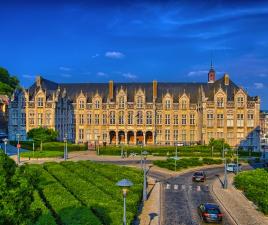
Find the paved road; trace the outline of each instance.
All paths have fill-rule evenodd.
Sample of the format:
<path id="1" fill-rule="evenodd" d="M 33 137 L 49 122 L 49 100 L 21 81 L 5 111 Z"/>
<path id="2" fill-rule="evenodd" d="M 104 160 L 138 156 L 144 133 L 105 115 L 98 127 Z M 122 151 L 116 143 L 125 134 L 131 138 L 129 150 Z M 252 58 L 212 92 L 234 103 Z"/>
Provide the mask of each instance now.
<path id="1" fill-rule="evenodd" d="M 165 179 L 164 175 L 154 173 L 150 175 L 156 178 L 162 182 L 162 221 L 162 225 L 197 225 L 202 224 L 201 220 L 197 213 L 197 206 L 202 203 L 207 202 L 213 203 L 215 202 L 210 192 L 210 187 L 212 180 L 217 179 L 216 174 L 221 174 L 223 170 L 222 168 L 217 168 L 213 169 L 209 169 L 205 170 L 207 175 L 207 181 L 203 183 L 193 183 L 191 179 L 193 173 L 191 172 L 171 178 Z M 223 224 L 227 225 L 231 225 L 233 224 L 226 214 L 224 218 Z"/>

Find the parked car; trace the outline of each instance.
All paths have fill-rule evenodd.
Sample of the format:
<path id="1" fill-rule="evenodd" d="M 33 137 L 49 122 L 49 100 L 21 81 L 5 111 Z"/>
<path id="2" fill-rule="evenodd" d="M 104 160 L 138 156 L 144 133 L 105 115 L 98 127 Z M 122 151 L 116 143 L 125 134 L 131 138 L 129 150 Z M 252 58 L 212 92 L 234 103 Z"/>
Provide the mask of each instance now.
<path id="1" fill-rule="evenodd" d="M 204 171 L 198 171 L 194 173 L 192 177 L 192 181 L 203 182 L 206 180 L 206 175 Z"/>
<path id="2" fill-rule="evenodd" d="M 198 213 L 201 218 L 204 222 L 210 223 L 221 223 L 223 219 L 223 215 L 220 210 L 218 205 L 211 203 L 203 203 L 198 206 Z"/>
<path id="3" fill-rule="evenodd" d="M 233 173 L 237 172 L 237 164 L 235 163 L 231 163 L 227 164 L 227 169 L 226 167 L 227 172 L 235 172 Z M 241 171 L 241 164 L 238 164 L 238 171 Z"/>

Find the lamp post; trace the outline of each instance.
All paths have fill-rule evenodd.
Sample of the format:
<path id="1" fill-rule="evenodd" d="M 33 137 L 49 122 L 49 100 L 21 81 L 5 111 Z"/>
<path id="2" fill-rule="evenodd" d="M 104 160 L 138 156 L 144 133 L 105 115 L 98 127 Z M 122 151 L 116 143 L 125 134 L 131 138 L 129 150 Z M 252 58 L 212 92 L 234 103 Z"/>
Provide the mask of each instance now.
<path id="1" fill-rule="evenodd" d="M 237 166 L 236 167 L 236 172 L 238 175 L 239 171 L 239 155 L 238 148 L 236 148 L 236 156 L 237 154 L 236 162 Z"/>
<path id="2" fill-rule="evenodd" d="M 19 143 L 20 134 L 15 135 L 17 136 L 17 162 L 19 165 L 20 161 L 20 141 Z"/>
<path id="3" fill-rule="evenodd" d="M 67 143 L 68 140 L 67 135 L 66 133 L 63 139 L 64 141 L 64 160 L 65 162 L 68 158 L 68 154 Z"/>
<path id="4" fill-rule="evenodd" d="M 99 139 L 100 141 L 100 135 L 98 135 L 97 138 L 98 138 L 98 142 L 97 151 L 97 155 L 99 155 L 100 143 Z"/>
<path id="5" fill-rule="evenodd" d="M 4 145 L 5 146 L 4 149 L 5 154 L 7 154 L 6 146 L 8 141 L 8 139 L 6 138 L 3 139 Z"/>
<path id="6" fill-rule="evenodd" d="M 122 133 L 120 136 L 120 140 L 121 154 L 121 158 L 123 158 L 123 153 L 124 155 L 123 150 L 123 145 L 122 140 L 124 135 Z"/>
<path id="7" fill-rule="evenodd" d="M 123 225 L 127 225 L 126 218 L 126 197 L 128 189 L 128 188 L 132 186 L 133 184 L 132 182 L 126 179 L 122 179 L 124 180 L 119 181 L 116 185 L 122 188 L 123 194 Z"/>
<path id="8" fill-rule="evenodd" d="M 142 153 L 143 147 L 142 143 L 140 143 L 141 151 L 140 153 L 141 157 L 141 170 L 143 167 L 143 162 Z"/>
<path id="9" fill-rule="evenodd" d="M 143 188 L 143 201 L 145 202 L 147 199 L 147 175 L 146 164 L 146 160 L 148 153 L 147 151 L 143 151 L 142 153 L 144 161 L 143 164 L 144 177 Z"/>
<path id="10" fill-rule="evenodd" d="M 227 150 L 228 149 L 223 149 L 224 161 L 224 166 L 225 164 L 224 169 L 224 189 L 227 189 L 228 187 L 227 171 L 227 162 L 225 154 Z"/>

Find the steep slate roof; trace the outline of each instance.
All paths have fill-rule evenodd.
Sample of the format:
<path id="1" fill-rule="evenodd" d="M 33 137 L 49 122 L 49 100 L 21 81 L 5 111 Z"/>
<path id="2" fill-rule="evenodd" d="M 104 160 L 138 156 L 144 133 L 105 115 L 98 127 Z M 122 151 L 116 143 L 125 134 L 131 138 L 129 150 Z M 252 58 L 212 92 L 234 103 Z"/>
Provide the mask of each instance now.
<path id="1" fill-rule="evenodd" d="M 224 80 L 224 76 L 213 83 L 183 83 L 157 82 L 157 102 L 161 102 L 163 97 L 168 93 L 172 95 L 174 102 L 178 102 L 179 97 L 183 95 L 184 93 L 190 96 L 190 103 L 196 103 L 200 97 L 200 90 L 203 89 L 205 95 L 209 100 L 213 101 L 214 94 L 220 87 L 224 90 L 227 95 L 228 100 L 233 100 L 235 92 L 239 91 L 239 87 L 233 82 L 229 78 L 229 85 L 225 85 Z M 92 97 L 97 93 L 102 97 L 102 101 L 106 103 L 109 93 L 109 83 L 57 83 L 41 78 L 41 88 L 46 91 L 47 96 L 48 100 L 52 98 L 52 94 L 59 88 L 61 95 L 66 89 L 66 94 L 71 101 L 75 101 L 76 97 L 82 92 L 87 97 L 87 101 L 90 102 L 92 101 Z M 122 89 L 127 92 L 127 102 L 134 102 L 135 91 L 136 92 L 140 89 L 145 92 L 146 102 L 153 102 L 153 82 L 131 83 L 126 83 L 114 82 L 113 86 L 114 88 L 114 100 L 116 96 L 116 93 Z M 31 97 L 37 92 L 39 87 L 35 83 L 28 89 Z M 252 100 L 256 98 L 248 96 L 248 100 Z"/>

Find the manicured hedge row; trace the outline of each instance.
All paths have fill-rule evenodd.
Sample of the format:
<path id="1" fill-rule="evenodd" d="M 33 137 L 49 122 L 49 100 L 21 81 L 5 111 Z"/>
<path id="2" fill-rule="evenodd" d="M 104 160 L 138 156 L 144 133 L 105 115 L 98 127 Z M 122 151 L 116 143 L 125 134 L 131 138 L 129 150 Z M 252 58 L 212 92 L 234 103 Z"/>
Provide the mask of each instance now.
<path id="1" fill-rule="evenodd" d="M 119 225 L 122 221 L 122 203 L 116 200 L 102 191 L 96 186 L 80 178 L 75 174 L 66 168 L 61 165 L 57 163 L 47 163 L 43 166 L 49 173 L 56 177 L 58 181 L 80 201 L 85 205 L 93 210 L 94 212 L 102 222 L 103 224 L 108 225 Z M 133 218 L 133 215 L 129 212 L 128 218 Z M 103 182 L 102 183 L 103 185 L 107 185 Z"/>
<path id="2" fill-rule="evenodd" d="M 257 170 L 246 171 L 242 172 L 235 176 L 234 183 L 236 187 L 244 192 L 247 198 L 255 203 L 259 208 L 262 212 L 268 215 L 268 171 L 264 169 L 255 169 Z"/>
<path id="3" fill-rule="evenodd" d="M 32 225 L 48 225 L 46 224 L 53 225 L 57 225 L 57 222 L 56 224 L 55 220 L 50 211 L 45 205 L 38 193 L 38 191 L 35 191 L 34 194 L 34 202 L 33 202 L 31 207 L 34 209 L 39 209 L 41 210 L 41 214 L 38 218 L 37 221 Z"/>
<path id="4" fill-rule="evenodd" d="M 79 201 L 68 191 L 52 176 L 45 170 L 43 169 L 41 165 L 31 165 L 30 168 L 36 170 L 40 173 L 40 180 L 38 188 L 41 192 L 43 196 L 48 203 L 53 209 L 63 224 L 70 225 L 84 224 L 91 225 L 93 224 L 100 225 L 102 224 L 98 218 L 94 215 L 90 208 L 83 206 L 80 201 Z"/>
<path id="5" fill-rule="evenodd" d="M 221 164 L 223 160 L 219 159 L 203 158 L 182 158 L 178 160 L 177 159 L 176 168 L 177 171 L 182 169 L 185 168 L 193 167 L 198 166 L 216 164 Z M 174 159 L 169 159 L 165 160 L 157 160 L 153 162 L 154 165 L 171 170 L 175 171 L 175 163 Z"/>

